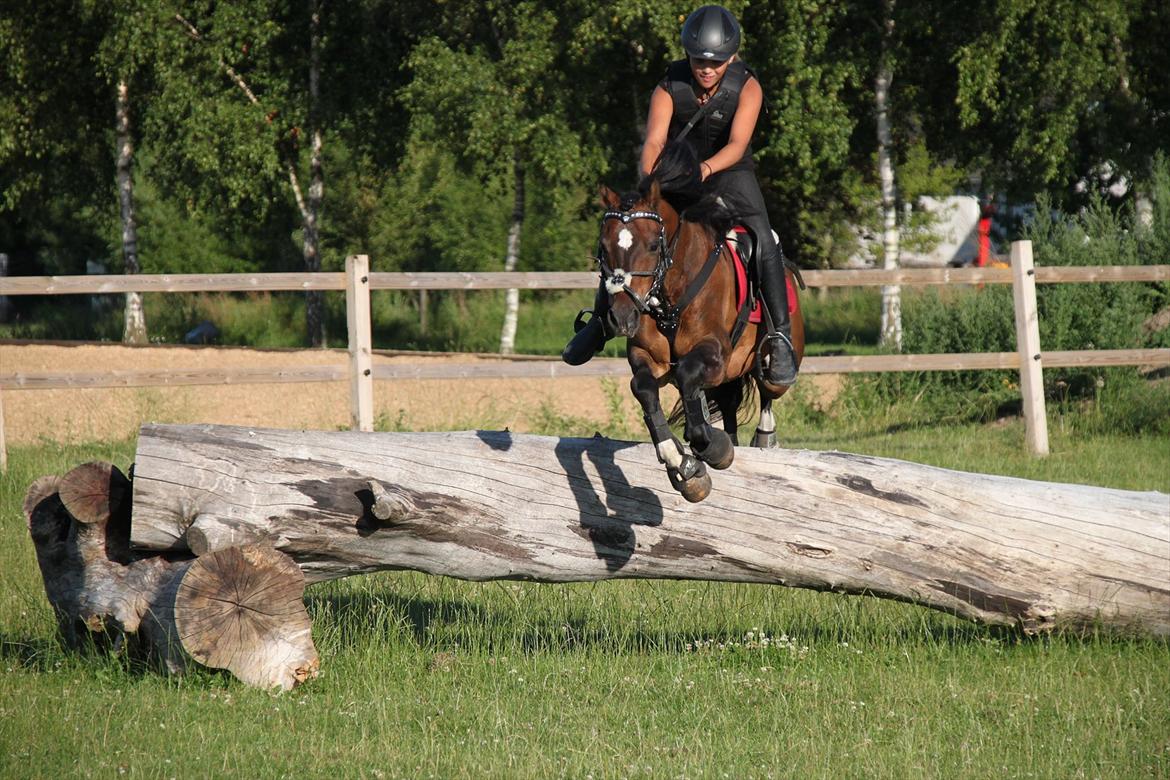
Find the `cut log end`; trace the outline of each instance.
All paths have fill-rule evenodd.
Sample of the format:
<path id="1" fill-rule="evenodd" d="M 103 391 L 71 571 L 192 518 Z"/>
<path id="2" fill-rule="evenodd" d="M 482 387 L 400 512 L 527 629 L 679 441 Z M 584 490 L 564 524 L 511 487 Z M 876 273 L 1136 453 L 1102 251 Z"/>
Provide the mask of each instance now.
<path id="1" fill-rule="evenodd" d="M 244 682 L 259 687 L 289 689 L 317 675 L 319 661 L 311 636 L 311 621 L 303 603 L 304 575 L 290 558 L 267 545 L 253 544 L 214 551 L 195 560 L 180 583 L 175 602 L 175 621 L 184 649 L 197 661 L 210 667 L 226 669 Z"/>
<path id="2" fill-rule="evenodd" d="M 60 479 L 59 492 L 62 502 L 73 517 L 81 523 L 90 524 L 103 523 L 115 516 L 127 505 L 130 494 L 130 482 L 114 465 L 103 462 L 89 462 L 73 469 Z"/>

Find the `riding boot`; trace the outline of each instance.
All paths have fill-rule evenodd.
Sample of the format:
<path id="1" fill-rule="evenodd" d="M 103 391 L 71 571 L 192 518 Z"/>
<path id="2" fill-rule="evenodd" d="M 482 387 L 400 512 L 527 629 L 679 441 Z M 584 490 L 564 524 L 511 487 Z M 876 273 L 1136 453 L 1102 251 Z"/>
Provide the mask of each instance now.
<path id="1" fill-rule="evenodd" d="M 760 269 L 761 295 L 770 318 L 772 329 L 764 338 L 764 352 L 768 357 L 767 364 L 763 369 L 763 377 L 770 384 L 790 386 L 796 382 L 798 367 L 794 348 L 791 338 L 791 324 L 788 307 L 787 283 L 782 256 L 778 254 L 772 259 L 761 258 Z"/>
<path id="2" fill-rule="evenodd" d="M 579 312 L 574 323 L 575 336 L 568 342 L 562 353 L 563 362 L 574 366 L 583 364 L 591 359 L 613 335 L 607 324 L 607 317 L 609 309 L 609 295 L 603 284 L 598 287 L 593 310 L 584 309 Z M 584 319 L 586 314 L 592 315 L 588 322 Z"/>

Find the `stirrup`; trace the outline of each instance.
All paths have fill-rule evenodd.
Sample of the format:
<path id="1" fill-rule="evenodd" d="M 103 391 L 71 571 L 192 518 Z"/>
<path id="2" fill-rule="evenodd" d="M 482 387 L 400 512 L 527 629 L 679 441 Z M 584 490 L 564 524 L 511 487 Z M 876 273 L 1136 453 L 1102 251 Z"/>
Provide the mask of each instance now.
<path id="1" fill-rule="evenodd" d="M 782 331 L 775 331 L 765 335 L 761 343 L 761 354 L 766 347 L 769 359 L 766 370 L 761 365 L 761 373 L 765 380 L 770 383 L 788 387 L 793 385 L 797 380 L 798 369 L 794 346 L 789 336 Z M 782 349 L 786 348 L 789 364 L 791 368 L 790 372 L 777 377 L 774 373 L 776 369 L 772 359 L 776 346 Z M 771 341 L 782 342 L 778 345 L 770 345 Z"/>
<path id="2" fill-rule="evenodd" d="M 597 316 L 593 309 L 583 309 L 578 312 L 575 318 L 573 326 L 575 333 L 578 333 L 585 328 L 590 321 Z M 584 319 L 587 314 L 591 315 L 589 320 Z"/>
<path id="3" fill-rule="evenodd" d="M 563 350 L 561 356 L 562 361 L 573 366 L 580 365 L 588 361 L 599 351 L 603 348 L 607 340 L 603 320 L 595 314 L 586 322 L 583 317 L 587 310 L 583 310 L 574 322 L 575 334 L 566 345 Z"/>

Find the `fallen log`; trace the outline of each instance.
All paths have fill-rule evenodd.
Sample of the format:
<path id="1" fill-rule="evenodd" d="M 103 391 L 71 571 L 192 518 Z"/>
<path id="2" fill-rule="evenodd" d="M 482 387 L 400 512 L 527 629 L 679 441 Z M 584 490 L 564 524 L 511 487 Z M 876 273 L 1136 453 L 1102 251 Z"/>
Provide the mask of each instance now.
<path id="1" fill-rule="evenodd" d="M 672 490 L 651 446 L 603 439 L 562 439 L 497 432 L 407 433 L 304 432 L 203 425 L 146 425 L 140 431 L 134 474 L 131 541 L 135 550 L 201 556 L 243 545 L 268 544 L 293 559 L 310 582 L 385 569 L 410 569 L 471 580 L 516 579 L 556 582 L 626 578 L 698 579 L 764 583 L 885 597 L 912 602 L 985 623 L 1018 626 L 1028 632 L 1102 627 L 1170 636 L 1170 496 L 959 472 L 901 461 L 838 452 L 738 449 L 733 467 L 715 475 L 712 495 L 701 504 L 689 504 Z"/>
<path id="2" fill-rule="evenodd" d="M 194 661 L 207 666 L 226 669 L 251 686 L 289 688 L 316 674 L 318 658 L 310 636 L 310 621 L 303 602 L 304 576 L 289 558 L 265 543 L 223 548 L 204 556 L 143 554 L 130 549 L 130 481 L 111 464 L 89 462 L 60 477 L 48 475 L 35 481 L 26 495 L 24 508 L 49 601 L 57 618 L 60 635 L 66 646 L 77 650 L 106 649 L 136 659 L 154 661 L 173 673 L 183 672 Z"/>

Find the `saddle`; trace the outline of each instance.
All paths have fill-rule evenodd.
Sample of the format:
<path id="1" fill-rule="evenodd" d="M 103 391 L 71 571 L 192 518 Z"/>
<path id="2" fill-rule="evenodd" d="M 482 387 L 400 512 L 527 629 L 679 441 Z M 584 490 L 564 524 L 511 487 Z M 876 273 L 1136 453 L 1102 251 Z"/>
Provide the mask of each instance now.
<path id="1" fill-rule="evenodd" d="M 763 320 L 763 309 L 759 294 L 759 278 L 756 253 L 757 243 L 755 236 L 744 226 L 737 225 L 728 232 L 726 237 L 736 274 L 736 302 L 739 312 L 731 334 L 731 341 L 733 345 L 737 342 L 748 322 L 760 324 Z M 789 315 L 796 310 L 797 302 L 796 293 L 791 278 L 786 277 L 786 289 Z"/>

